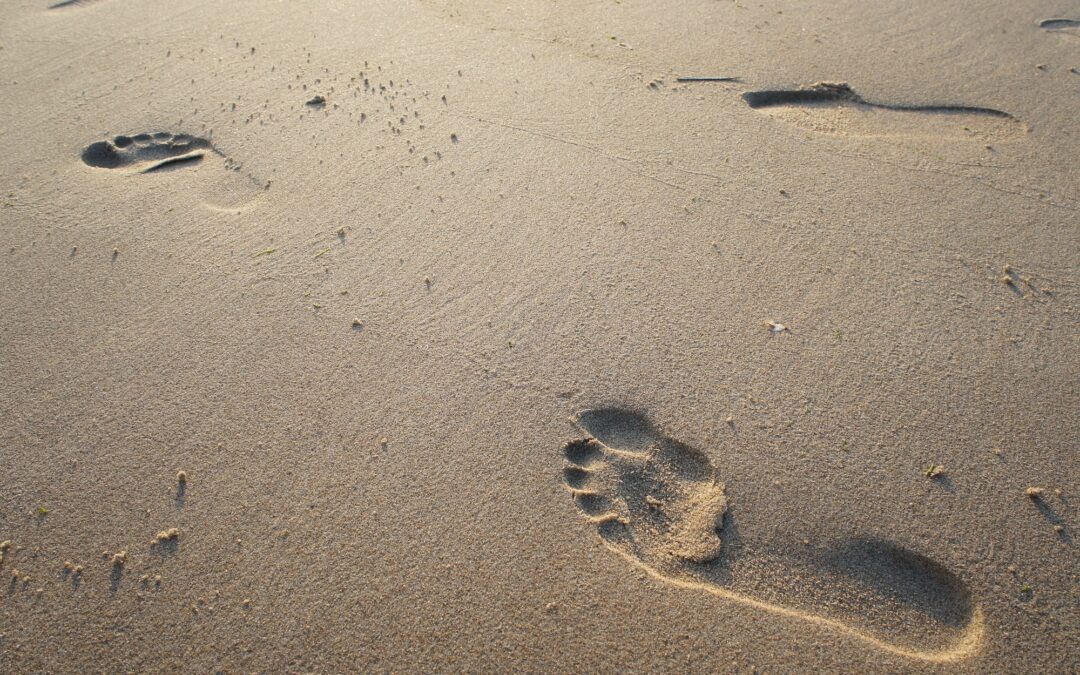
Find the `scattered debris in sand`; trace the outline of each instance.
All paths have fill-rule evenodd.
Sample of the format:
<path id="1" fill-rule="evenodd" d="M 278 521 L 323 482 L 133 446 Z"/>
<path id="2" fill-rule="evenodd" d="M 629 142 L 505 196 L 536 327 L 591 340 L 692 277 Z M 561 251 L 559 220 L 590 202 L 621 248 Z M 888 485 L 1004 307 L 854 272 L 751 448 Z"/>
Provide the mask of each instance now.
<path id="1" fill-rule="evenodd" d="M 111 562 L 114 567 L 122 567 L 126 564 L 128 556 L 125 550 L 121 550 L 112 556 Z"/>
<path id="2" fill-rule="evenodd" d="M 772 333 L 777 334 L 785 332 L 789 332 L 789 328 L 784 324 L 772 321 L 768 321 L 766 325 Z"/>
<path id="3" fill-rule="evenodd" d="M 179 538 L 181 531 L 179 528 L 174 527 L 158 532 L 151 545 L 159 544 L 168 541 L 173 541 Z"/>
<path id="4" fill-rule="evenodd" d="M 1035 501 L 1040 500 L 1044 491 L 1044 489 L 1040 487 L 1028 487 L 1025 491 L 1026 496 Z"/>
<path id="5" fill-rule="evenodd" d="M 930 464 L 924 471 L 925 476 L 932 479 L 942 476 L 945 472 L 945 467 L 942 465 L 934 464 Z"/>
<path id="6" fill-rule="evenodd" d="M 325 106 L 326 102 L 326 98 L 322 95 L 317 95 L 312 98 L 306 102 L 307 106 L 315 108 L 321 108 Z"/>
<path id="7" fill-rule="evenodd" d="M 187 482 L 187 475 L 185 471 L 181 470 L 177 473 L 177 482 L 183 484 Z"/>

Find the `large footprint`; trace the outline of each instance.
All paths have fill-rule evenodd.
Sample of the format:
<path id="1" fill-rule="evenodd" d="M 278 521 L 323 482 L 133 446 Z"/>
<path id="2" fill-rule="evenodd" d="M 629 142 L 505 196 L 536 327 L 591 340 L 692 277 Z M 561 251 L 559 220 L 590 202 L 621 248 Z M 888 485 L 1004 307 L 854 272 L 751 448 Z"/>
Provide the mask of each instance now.
<path id="1" fill-rule="evenodd" d="M 809 545 L 794 541 L 780 550 L 751 550 L 734 535 L 724 485 L 706 454 L 661 434 L 643 415 L 623 409 L 599 409 L 582 412 L 573 421 L 588 436 L 565 444 L 564 480 L 581 512 L 593 523 L 607 546 L 658 579 L 841 631 L 891 653 L 932 661 L 953 661 L 971 654 L 981 643 L 983 618 L 963 583 L 945 567 L 887 541 L 848 538 Z"/>

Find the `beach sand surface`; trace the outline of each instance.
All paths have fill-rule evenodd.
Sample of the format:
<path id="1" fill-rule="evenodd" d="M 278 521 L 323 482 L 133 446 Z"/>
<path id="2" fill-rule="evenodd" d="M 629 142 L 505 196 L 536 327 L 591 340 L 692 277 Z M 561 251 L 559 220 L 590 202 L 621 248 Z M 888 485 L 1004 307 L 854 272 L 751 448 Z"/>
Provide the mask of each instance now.
<path id="1" fill-rule="evenodd" d="M 0 534 L 0 671 L 39 671 L 1076 672 L 1080 667 L 1080 519 L 1080 173 L 1080 9 L 1065 0 L 734 2 L 716 0 L 493 3 L 455 0 L 254 2 L 5 0 L 0 7 Z"/>

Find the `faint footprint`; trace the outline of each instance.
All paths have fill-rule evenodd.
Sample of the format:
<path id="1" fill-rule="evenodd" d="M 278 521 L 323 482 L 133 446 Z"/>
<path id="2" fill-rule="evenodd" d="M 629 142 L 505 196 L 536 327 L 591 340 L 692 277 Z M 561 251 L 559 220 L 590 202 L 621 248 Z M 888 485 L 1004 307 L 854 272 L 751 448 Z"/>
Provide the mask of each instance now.
<path id="1" fill-rule="evenodd" d="M 864 136 L 920 137 L 969 139 L 984 142 L 999 141 L 1023 134 L 1025 126 L 1011 114 L 992 108 L 962 105 L 922 104 L 892 104 L 867 101 L 845 83 L 817 83 L 806 87 L 790 89 L 753 91 L 743 94 L 743 98 L 751 108 L 758 109 L 779 119 L 817 132 Z"/>
<path id="2" fill-rule="evenodd" d="M 223 170 L 214 174 L 213 187 L 209 189 L 209 205 L 222 208 L 233 208 L 250 201 L 267 186 L 248 174 L 239 174 L 240 167 L 205 138 L 179 133 L 161 132 L 143 133 L 130 136 L 120 134 L 109 140 L 96 141 L 86 146 L 81 153 L 83 163 L 93 168 L 109 170 L 124 174 L 147 174 L 193 166 L 201 163 L 209 155 L 220 159 Z"/>
<path id="3" fill-rule="evenodd" d="M 963 659 L 978 647 L 983 633 L 982 616 L 963 583 L 943 566 L 887 541 L 845 538 L 811 547 L 793 541 L 778 548 L 769 540 L 760 549 L 738 535 L 722 483 L 707 455 L 660 433 L 643 415 L 627 410 L 610 408 L 584 411 L 573 421 L 588 437 L 565 444 L 563 451 L 567 461 L 562 477 L 580 511 L 596 526 L 604 544 L 658 579 L 841 631 L 895 654 L 932 661 Z"/>

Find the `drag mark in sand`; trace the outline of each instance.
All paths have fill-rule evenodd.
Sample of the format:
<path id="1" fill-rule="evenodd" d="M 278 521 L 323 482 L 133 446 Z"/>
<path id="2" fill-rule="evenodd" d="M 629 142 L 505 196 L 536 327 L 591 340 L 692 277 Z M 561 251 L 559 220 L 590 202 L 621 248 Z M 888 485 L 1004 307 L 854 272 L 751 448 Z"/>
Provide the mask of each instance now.
<path id="1" fill-rule="evenodd" d="M 474 116 L 468 116 L 468 119 L 484 124 L 496 126 L 537 137 L 546 139 L 583 150 L 595 156 L 611 160 L 631 173 L 648 180 L 682 191 L 687 190 L 686 186 L 674 183 L 635 167 L 640 166 L 641 162 L 633 158 L 609 152 L 592 145 L 548 132 L 529 128 L 501 121 Z"/>
<path id="2" fill-rule="evenodd" d="M 777 118 L 815 131 L 860 136 L 930 136 L 940 138 L 950 136 L 988 141 L 1007 139 L 1024 131 L 1024 125 L 1010 113 L 994 108 L 968 105 L 883 103 L 865 99 L 845 83 L 820 82 L 804 87 L 746 92 L 741 96 L 751 108 L 765 112 Z"/>
<path id="3" fill-rule="evenodd" d="M 645 416 L 624 408 L 586 410 L 571 420 L 587 436 L 564 445 L 563 481 L 581 512 L 594 525 L 606 546 L 659 580 L 835 630 L 893 654 L 934 662 L 957 661 L 977 651 L 984 631 L 982 614 L 962 581 L 942 565 L 889 541 L 867 538 L 841 538 L 823 545 L 795 542 L 786 551 L 753 551 L 743 545 L 736 532 L 726 491 L 713 464 L 704 453 L 662 434 Z"/>

